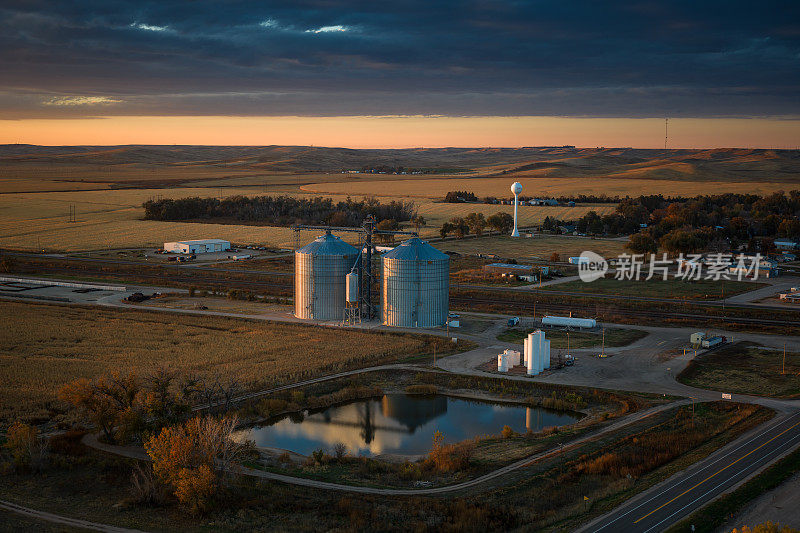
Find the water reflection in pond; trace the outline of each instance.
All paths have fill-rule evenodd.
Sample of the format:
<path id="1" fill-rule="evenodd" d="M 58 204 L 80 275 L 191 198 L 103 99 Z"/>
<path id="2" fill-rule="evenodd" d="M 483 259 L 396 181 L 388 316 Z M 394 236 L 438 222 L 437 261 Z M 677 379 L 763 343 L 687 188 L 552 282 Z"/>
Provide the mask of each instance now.
<path id="1" fill-rule="evenodd" d="M 500 404 L 440 396 L 411 396 L 404 394 L 388 394 L 379 399 L 364 400 L 333 407 L 302 417 L 285 417 L 270 425 L 254 427 L 242 432 L 241 437 L 252 439 L 258 446 L 284 449 L 306 455 L 317 449 L 329 449 L 336 443 L 344 443 L 351 454 L 370 456 L 384 453 L 421 454 L 429 452 L 434 432 L 441 431 L 447 442 L 456 442 L 484 434 L 497 435 L 506 424 L 517 432 L 538 431 L 545 427 L 571 424 L 579 418 L 579 414 L 507 404 Z"/>

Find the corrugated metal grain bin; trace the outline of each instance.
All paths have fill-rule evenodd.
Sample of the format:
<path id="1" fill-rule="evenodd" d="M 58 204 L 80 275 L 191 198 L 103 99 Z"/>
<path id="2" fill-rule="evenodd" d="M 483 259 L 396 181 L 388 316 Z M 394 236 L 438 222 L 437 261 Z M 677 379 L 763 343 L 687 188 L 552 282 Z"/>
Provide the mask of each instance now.
<path id="1" fill-rule="evenodd" d="M 356 262 L 359 251 L 354 247 L 328 232 L 295 252 L 295 316 L 304 319 L 327 320 L 342 320 L 344 315 L 346 292 L 346 277 Z"/>
<path id="2" fill-rule="evenodd" d="M 418 238 L 412 238 L 382 256 L 382 284 L 381 313 L 383 325 L 402 327 L 421 327 L 425 328 L 441 326 L 447 322 L 449 307 L 449 257 Z"/>

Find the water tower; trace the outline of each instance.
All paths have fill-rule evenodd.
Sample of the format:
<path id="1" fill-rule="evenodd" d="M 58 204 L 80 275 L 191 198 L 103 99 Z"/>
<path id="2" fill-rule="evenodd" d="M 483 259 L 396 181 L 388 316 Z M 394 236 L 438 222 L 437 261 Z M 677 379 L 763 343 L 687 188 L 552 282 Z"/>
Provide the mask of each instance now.
<path id="1" fill-rule="evenodd" d="M 517 220 L 518 200 L 518 196 L 522 190 L 522 185 L 518 182 L 514 182 L 511 187 L 511 191 L 514 195 L 514 226 L 513 231 L 511 235 L 513 237 L 519 237 L 518 227 Z"/>

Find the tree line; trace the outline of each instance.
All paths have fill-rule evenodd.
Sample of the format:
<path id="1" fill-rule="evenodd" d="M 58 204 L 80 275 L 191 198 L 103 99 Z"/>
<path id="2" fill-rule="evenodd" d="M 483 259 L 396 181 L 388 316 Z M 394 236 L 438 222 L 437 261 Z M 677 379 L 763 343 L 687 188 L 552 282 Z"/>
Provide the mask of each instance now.
<path id="1" fill-rule="evenodd" d="M 575 228 L 577 232 L 597 235 L 632 235 L 629 248 L 636 253 L 650 253 L 660 248 L 669 252 L 722 251 L 745 244 L 750 251 L 769 252 L 774 250 L 774 238 L 800 239 L 800 191 L 794 190 L 787 193 L 780 191 L 766 196 L 730 193 L 677 199 L 654 195 L 622 199 L 613 214 L 603 216 L 591 211 L 576 221 Z"/>
<path id="2" fill-rule="evenodd" d="M 418 212 L 413 201 L 393 201 L 384 204 L 373 198 L 365 198 L 359 202 L 349 198 L 345 201 L 335 202 L 330 198 L 295 198 L 287 196 L 259 196 L 255 197 L 234 196 L 223 199 L 194 197 L 177 199 L 148 200 L 143 204 L 146 220 L 170 221 L 193 220 L 230 220 L 242 223 L 254 223 L 279 226 L 288 226 L 296 224 L 313 224 L 352 227 L 359 227 L 370 214 L 378 221 L 391 219 L 401 222 L 412 220 Z"/>
<path id="3" fill-rule="evenodd" d="M 480 236 L 487 227 L 502 234 L 509 233 L 513 227 L 513 217 L 507 213 L 502 212 L 491 215 L 487 218 L 481 213 L 471 213 L 464 217 L 455 217 L 444 223 L 440 231 L 440 235 L 444 238 L 453 233 L 457 238 L 462 238 L 470 233 Z"/>

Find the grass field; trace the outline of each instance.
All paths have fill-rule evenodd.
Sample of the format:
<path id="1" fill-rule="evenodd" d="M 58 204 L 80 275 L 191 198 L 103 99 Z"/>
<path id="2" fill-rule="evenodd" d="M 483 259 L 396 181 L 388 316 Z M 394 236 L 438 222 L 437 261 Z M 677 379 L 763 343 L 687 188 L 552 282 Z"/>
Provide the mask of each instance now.
<path id="1" fill-rule="evenodd" d="M 569 333 L 569 340 L 566 332 L 558 330 L 545 330 L 546 338 L 551 341 L 551 349 L 562 349 L 567 347 L 577 349 L 582 348 L 601 347 L 603 340 L 602 332 L 583 332 L 577 331 Z M 647 336 L 647 332 L 642 330 L 619 328 L 605 328 L 605 347 L 617 347 L 626 346 Z M 513 329 L 509 328 L 498 335 L 497 340 L 522 344 L 525 336 L 539 328 L 525 329 Z"/>
<path id="2" fill-rule="evenodd" d="M 553 252 L 559 253 L 562 262 L 572 256 L 576 256 L 587 249 L 606 257 L 615 257 L 625 251 L 623 241 L 612 239 L 597 239 L 585 237 L 538 235 L 531 238 L 513 238 L 506 236 L 499 236 L 485 237 L 477 239 L 469 238 L 441 242 L 436 245 L 440 250 L 456 252 L 463 254 L 494 254 L 504 258 L 548 260 Z"/>
<path id="3" fill-rule="evenodd" d="M 722 181 L 678 181 L 655 179 L 638 179 L 634 176 L 617 178 L 611 177 L 524 177 L 515 175 L 487 178 L 459 177 L 387 180 L 381 183 L 381 195 L 406 195 L 442 199 L 448 191 L 465 190 L 473 193 L 479 197 L 493 196 L 498 197 L 512 197 L 509 188 L 512 181 L 519 181 L 523 187 L 523 195 L 552 197 L 584 193 L 604 193 L 609 196 L 638 196 L 644 194 L 654 194 L 694 196 L 701 194 L 732 192 L 764 194 L 792 188 L 790 184 L 766 181 L 750 182 Z M 304 185 L 302 189 L 309 192 L 359 195 L 368 194 L 375 189 L 369 182 L 333 182 Z"/>
<path id="4" fill-rule="evenodd" d="M 256 244 L 282 248 L 294 246 L 294 233 L 289 227 L 283 227 L 187 222 L 165 222 L 144 220 L 143 202 L 151 198 L 212 197 L 224 197 L 236 195 L 254 196 L 268 194 L 283 194 L 308 197 L 312 194 L 276 190 L 253 186 L 233 187 L 174 187 L 158 189 L 138 189 L 16 193 L 0 194 L 0 248 L 75 252 L 93 250 L 161 246 L 164 242 L 189 239 L 220 238 L 243 244 Z M 511 212 L 513 206 L 489 205 L 444 204 L 417 200 L 419 213 L 427 219 L 427 227 L 420 229 L 423 236 L 437 236 L 440 226 L 452 217 L 464 216 L 471 212 L 481 212 L 488 216 L 500 211 Z M 590 210 L 597 210 L 600 214 L 614 211 L 613 203 L 595 206 L 564 207 L 528 207 L 520 209 L 520 224 L 525 225 L 538 224 L 547 216 L 559 218 L 578 218 Z M 372 192 L 380 194 L 379 199 L 386 201 L 396 198 L 384 195 L 381 184 L 377 181 L 372 184 Z M 311 240 L 320 232 L 302 232 L 302 243 Z M 71 223 L 69 217 L 70 205 L 76 208 L 76 221 Z M 331 195 L 335 202 L 345 200 L 345 195 Z M 406 194 L 397 198 L 408 199 Z"/>
<path id="5" fill-rule="evenodd" d="M 691 386 L 728 392 L 782 398 L 797 398 L 800 394 L 800 353 L 786 352 L 785 367 L 783 367 L 783 350 L 770 350 L 747 343 L 739 343 L 703 354 L 692 361 L 678 377 L 679 381 Z"/>
<path id="6" fill-rule="evenodd" d="M 444 344 L 437 349 L 440 354 L 450 345 L 435 337 L 333 329 L 295 324 L 260 322 L 206 316 L 198 317 L 137 311 L 116 311 L 30 304 L 0 301 L 0 314 L 3 318 L 3 334 L 0 339 L 0 421 L 7 422 L 12 418 L 47 419 L 54 407 L 56 393 L 60 385 L 80 377 L 91 377 L 116 370 L 144 372 L 160 365 L 166 365 L 182 371 L 226 378 L 236 377 L 252 389 L 280 381 L 289 381 L 307 377 L 323 370 L 330 371 L 429 352 L 435 343 Z"/>
<path id="7" fill-rule="evenodd" d="M 511 212 L 513 207 L 481 204 L 443 204 L 437 202 L 450 190 L 469 190 L 480 196 L 510 197 L 509 183 L 520 180 L 527 196 L 550 196 L 603 193 L 620 196 L 646 194 L 689 195 L 728 192 L 766 193 L 792 189 L 797 180 L 795 153 L 760 150 L 656 151 L 625 149 L 425 149 L 361 151 L 310 147 L 167 147 L 129 146 L 125 147 L 45 148 L 7 146 L 0 157 L 0 247 L 25 250 L 76 251 L 154 246 L 180 239 L 221 238 L 245 244 L 290 247 L 294 243 L 290 229 L 221 224 L 142 221 L 142 202 L 150 198 L 215 197 L 242 195 L 284 194 L 298 196 L 330 196 L 337 200 L 368 195 L 383 199 L 414 199 L 428 223 L 422 236 L 435 236 L 444 221 L 473 212 Z M 614 210 L 613 204 L 566 207 L 520 207 L 519 215 L 522 226 L 538 224 L 547 216 L 567 220 L 579 218 L 591 209 L 603 215 Z M 341 169 L 381 163 L 418 166 L 432 172 L 461 168 L 460 174 L 426 174 L 401 176 L 389 174 L 341 174 Z M 71 205 L 76 208 L 77 222 L 68 222 Z M 582 251 L 577 248 L 563 250 L 566 255 Z"/>
<path id="8" fill-rule="evenodd" d="M 542 287 L 542 290 L 577 292 L 592 294 L 607 294 L 624 297 L 631 296 L 704 300 L 720 300 L 724 292 L 725 298 L 761 288 L 767 284 L 747 281 L 717 281 L 707 280 L 687 281 L 675 279 L 653 279 L 645 282 L 644 277 L 639 281 L 619 280 L 612 278 L 605 278 L 588 283 L 581 281 L 573 281 Z"/>
<path id="9" fill-rule="evenodd" d="M 419 214 L 424 216 L 429 226 L 434 226 L 437 230 L 445 222 L 454 217 L 464 217 L 468 214 L 474 212 L 483 213 L 487 218 L 494 213 L 505 212 L 513 215 L 513 205 L 440 203 L 427 202 L 417 199 Z M 521 227 L 537 225 L 541 224 L 547 216 L 561 220 L 576 220 L 591 211 L 595 211 L 602 216 L 614 212 L 616 204 L 595 204 L 593 205 L 581 205 L 574 207 L 546 206 L 518 206 L 518 222 Z"/>

